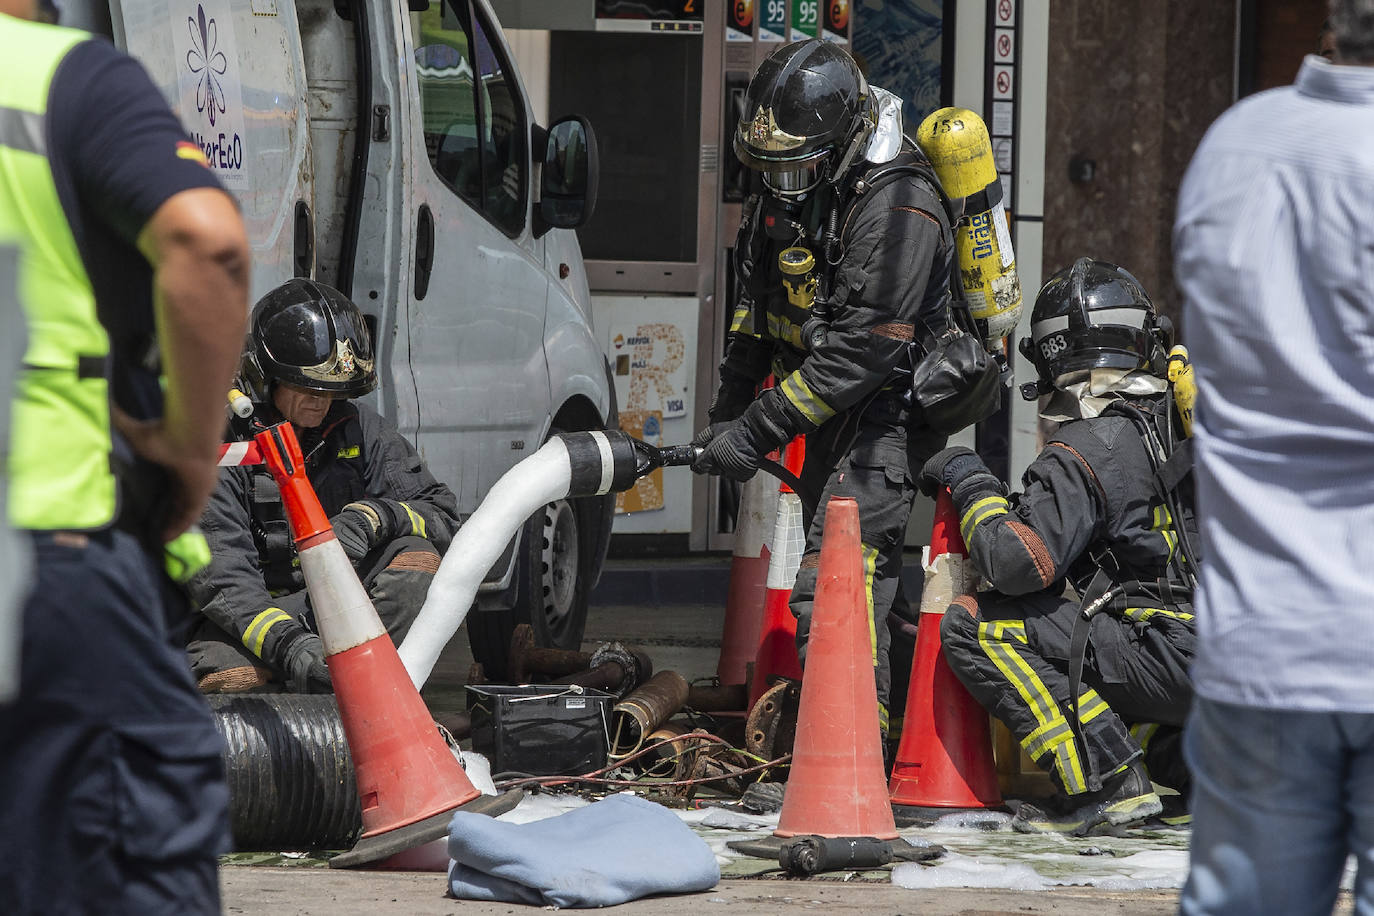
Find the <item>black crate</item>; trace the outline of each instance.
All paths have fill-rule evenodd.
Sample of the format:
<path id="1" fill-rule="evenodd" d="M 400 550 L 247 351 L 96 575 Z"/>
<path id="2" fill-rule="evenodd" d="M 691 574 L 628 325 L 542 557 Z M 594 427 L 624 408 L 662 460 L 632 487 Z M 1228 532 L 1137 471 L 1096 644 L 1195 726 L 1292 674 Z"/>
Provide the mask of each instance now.
<path id="1" fill-rule="evenodd" d="M 614 697 L 599 690 L 552 685 L 548 686 L 531 685 L 513 686 L 467 686 L 468 708 L 472 719 L 472 749 L 489 757 L 493 773 L 518 772 L 534 775 L 579 775 L 606 766 L 608 749 L 608 721 Z"/>

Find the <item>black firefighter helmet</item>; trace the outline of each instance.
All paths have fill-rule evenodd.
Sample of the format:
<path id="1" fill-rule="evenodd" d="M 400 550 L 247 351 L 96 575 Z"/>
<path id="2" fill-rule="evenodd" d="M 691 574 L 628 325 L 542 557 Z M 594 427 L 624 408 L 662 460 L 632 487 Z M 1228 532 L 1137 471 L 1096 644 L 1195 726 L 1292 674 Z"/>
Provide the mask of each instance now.
<path id="1" fill-rule="evenodd" d="M 1036 366 L 1038 381 L 1021 386 L 1023 397 L 1029 400 L 1051 391 L 1066 374 L 1099 368 L 1145 370 L 1162 377 L 1165 373 L 1172 328 L 1167 318 L 1159 317 L 1139 281 L 1121 266 L 1084 257 L 1050 277 L 1037 296 L 1031 318 L 1031 336 L 1020 341 L 1020 353 Z"/>
<path id="2" fill-rule="evenodd" d="M 273 289 L 255 305 L 251 316 L 248 345 L 242 361 L 242 377 L 255 401 L 269 402 L 273 381 L 341 398 L 354 398 L 370 392 L 377 384 L 371 340 L 361 312 L 347 296 L 328 285 L 304 278 L 294 278 Z"/>
<path id="3" fill-rule="evenodd" d="M 871 135 L 876 122 L 875 107 L 869 86 L 853 59 L 833 43 L 815 38 L 781 46 L 761 63 L 748 85 L 743 113 L 734 134 L 733 151 L 746 167 L 763 173 L 764 182 L 774 194 L 797 195 L 810 191 L 825 177 L 841 178 Z"/>

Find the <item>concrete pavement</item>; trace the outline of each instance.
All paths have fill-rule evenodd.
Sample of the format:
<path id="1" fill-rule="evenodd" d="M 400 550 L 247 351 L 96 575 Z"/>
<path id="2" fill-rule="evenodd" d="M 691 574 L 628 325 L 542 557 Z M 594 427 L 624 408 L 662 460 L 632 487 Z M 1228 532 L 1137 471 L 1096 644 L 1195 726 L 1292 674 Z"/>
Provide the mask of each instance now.
<path id="1" fill-rule="evenodd" d="M 965 889 L 909 890 L 889 884 L 848 882 L 812 878 L 805 880 L 724 880 L 709 893 L 637 900 L 614 908 L 616 913 L 664 916 L 708 916 L 712 914 L 788 914 L 792 913 L 919 914 L 926 916 L 1027 916 L 1155 916 L 1176 912 L 1176 891 L 1112 891 L 1093 888 L 1060 888 L 1044 891 Z M 220 870 L 225 913 L 282 916 L 469 916 L 501 916 L 538 911 L 533 907 L 504 903 L 460 901 L 445 897 L 442 875 L 376 872 L 344 872 L 310 868 L 227 867 Z"/>
<path id="2" fill-rule="evenodd" d="M 1186 834 L 1161 839 L 1042 841 L 1006 832 L 973 832 L 931 838 L 948 846 L 982 888 L 942 887 L 901 888 L 884 879 L 842 881 L 835 878 L 725 877 L 711 893 L 637 901 L 617 908 L 626 913 L 689 914 L 718 911 L 753 914 L 795 912 L 965 914 L 969 916 L 1040 913 L 1085 916 L 1104 914 L 1159 914 L 1176 912 L 1177 890 L 1146 889 L 1153 881 L 1134 880 L 1130 890 L 1067 886 L 1038 890 L 1013 890 L 1002 886 L 1019 868 L 1034 869 L 1031 886 L 1046 884 L 1044 878 L 1073 881 L 1088 868 L 1102 875 L 1106 859 L 1085 860 L 1093 844 L 1117 847 L 1106 856 L 1172 855 L 1178 875 L 1179 851 L 1186 847 Z M 514 904 L 483 904 L 446 898 L 444 877 L 439 873 L 339 872 L 294 862 L 297 867 L 228 865 L 220 870 L 226 913 L 327 914 L 334 916 L 386 916 L 390 914 L 514 914 L 532 909 Z M 677 600 L 668 592 L 672 577 L 658 577 L 642 602 L 592 607 L 583 648 L 614 639 L 641 646 L 652 656 L 656 670 L 673 669 L 692 679 L 714 674 L 724 609 L 718 603 L 691 603 L 707 585 L 700 584 Z M 463 708 L 463 686 L 471 660 L 465 635 L 460 633 L 445 653 L 424 693 L 435 711 Z M 727 564 L 705 562 L 693 575 L 720 576 Z M 1348 893 L 1336 912 L 1350 913 Z M 617 602 L 634 596 L 623 591 L 612 593 Z M 739 874 L 738 861 L 725 870 Z M 1060 842 L 1063 848 L 1044 846 L 1043 842 Z M 708 836 L 714 849 L 724 843 Z M 961 883 L 957 874 L 944 882 Z"/>

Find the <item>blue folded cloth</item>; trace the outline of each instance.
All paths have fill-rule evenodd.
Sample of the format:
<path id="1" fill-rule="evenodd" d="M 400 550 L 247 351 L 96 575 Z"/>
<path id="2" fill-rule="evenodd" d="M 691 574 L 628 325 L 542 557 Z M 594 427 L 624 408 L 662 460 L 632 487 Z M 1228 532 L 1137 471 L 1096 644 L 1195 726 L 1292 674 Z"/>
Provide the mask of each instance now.
<path id="1" fill-rule="evenodd" d="M 449 893 L 460 899 L 513 902 L 569 908 L 611 906 L 655 894 L 700 892 L 712 889 L 721 878 L 712 849 L 672 812 L 633 795 L 616 795 L 554 817 L 523 824 L 507 823 L 476 813 L 455 812 L 450 825 L 449 853 L 453 861 L 449 870 Z"/>

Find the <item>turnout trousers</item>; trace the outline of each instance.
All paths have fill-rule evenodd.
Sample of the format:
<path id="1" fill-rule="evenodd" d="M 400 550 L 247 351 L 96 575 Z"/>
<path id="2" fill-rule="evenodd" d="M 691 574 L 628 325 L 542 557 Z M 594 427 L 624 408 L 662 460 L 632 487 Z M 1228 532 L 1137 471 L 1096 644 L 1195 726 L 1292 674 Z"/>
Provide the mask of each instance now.
<path id="1" fill-rule="evenodd" d="M 36 567 L 33 589 L 23 611 L 20 693 L 15 701 L 0 708 L 0 784 L 6 788 L 0 837 L 0 909 L 13 914 L 218 914 L 217 856 L 229 848 L 228 795 L 222 767 L 222 743 L 207 705 L 196 689 L 182 651 L 186 605 L 131 535 L 116 530 L 90 534 L 33 533 Z"/>
<path id="2" fill-rule="evenodd" d="M 420 611 L 440 561 L 438 553 L 429 541 L 421 537 L 407 536 L 389 542 L 353 564 L 383 624 L 395 644 L 399 645 Z M 263 668 L 263 663 L 243 643 L 209 620 L 202 617 L 186 649 L 197 683 L 211 674 L 249 666 Z M 276 597 L 275 602 L 290 615 L 303 619 L 311 632 L 316 630 L 307 592 L 302 590 Z"/>
<path id="3" fill-rule="evenodd" d="M 980 703 L 1008 726 L 1028 755 L 1050 774 L 1067 795 L 1100 789 L 1100 780 L 1143 752 L 1152 779 L 1186 794 L 1186 770 L 1180 765 L 1178 736 L 1193 698 L 1187 672 L 1196 643 L 1192 614 L 1169 608 L 1135 608 L 1098 614 L 1092 619 L 1077 708 L 1089 760 L 1083 760 L 1072 730 L 1069 671 L 1071 637 L 1080 602 L 1043 593 L 1012 597 L 992 591 L 958 598 L 941 619 L 943 653 L 954 673 Z"/>
<path id="4" fill-rule="evenodd" d="M 895 655 L 909 667 L 914 645 L 915 615 L 903 597 L 899 599 L 899 581 L 906 530 L 915 496 L 917 473 L 927 458 L 945 446 L 945 438 L 909 420 L 909 410 L 894 399 L 878 398 L 857 416 L 842 414 L 806 437 L 807 453 L 800 479 L 811 492 L 820 494 L 818 507 L 805 506 L 806 544 L 789 604 L 797 620 L 798 650 L 804 665 L 827 505 L 833 495 L 857 500 L 860 524 L 863 578 L 881 727 L 887 733 L 893 678 L 890 656 Z M 889 627 L 889 611 L 898 617 L 899 626 Z M 894 635 L 902 644 L 894 654 L 890 647 Z"/>

